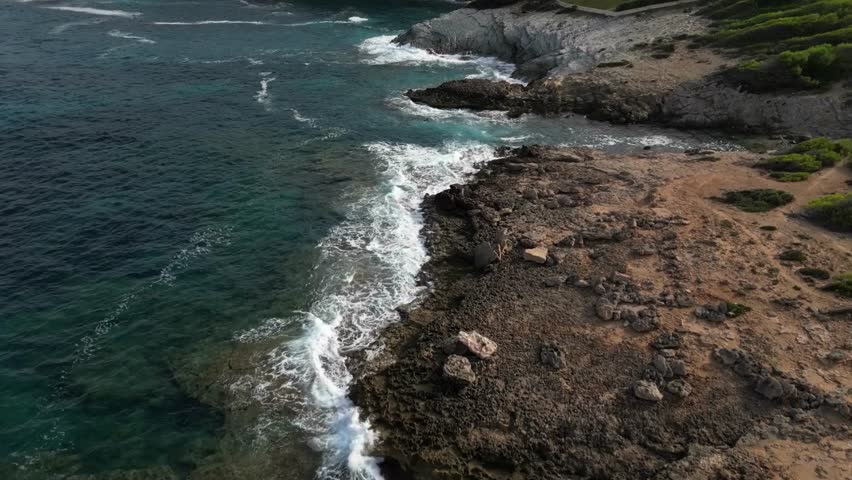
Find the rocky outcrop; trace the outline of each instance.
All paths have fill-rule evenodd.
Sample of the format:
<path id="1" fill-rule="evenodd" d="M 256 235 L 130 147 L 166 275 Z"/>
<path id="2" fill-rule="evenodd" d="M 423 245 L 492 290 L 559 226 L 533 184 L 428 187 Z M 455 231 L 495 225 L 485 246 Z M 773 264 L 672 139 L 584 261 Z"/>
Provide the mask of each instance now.
<path id="1" fill-rule="evenodd" d="M 516 64 L 515 76 L 531 81 L 527 86 L 483 80 L 466 80 L 450 82 L 434 88 L 407 92 L 412 100 L 438 108 L 464 108 L 478 110 L 506 110 L 513 116 L 529 113 L 548 115 L 575 113 L 594 119 L 616 123 L 656 123 L 685 128 L 716 128 L 758 132 L 783 132 L 841 137 L 850 135 L 851 116 L 849 88 L 838 86 L 833 90 L 801 93 L 749 93 L 720 73 L 725 65 L 739 60 L 723 57 L 706 49 L 694 49 L 682 39 L 705 32 L 706 22 L 701 17 L 681 12 L 656 12 L 636 17 L 611 18 L 576 12 L 526 10 L 523 4 L 483 10 L 462 9 L 413 27 L 395 41 L 442 53 L 469 53 L 497 57 Z"/>
<path id="2" fill-rule="evenodd" d="M 546 74 L 564 74 L 587 70 L 598 63 L 622 59 L 622 55 L 635 45 L 654 41 L 663 32 L 672 35 L 689 35 L 702 30 L 706 22 L 702 19 L 682 13 L 654 14 L 643 16 L 641 23 L 632 18 L 611 18 L 577 12 L 541 11 L 525 10 L 523 5 L 513 5 L 508 7 L 482 10 L 465 8 L 414 26 L 395 40 L 400 43 L 441 53 L 473 53 L 484 56 L 492 56 L 518 65 L 517 77 L 529 79 L 541 78 Z"/>

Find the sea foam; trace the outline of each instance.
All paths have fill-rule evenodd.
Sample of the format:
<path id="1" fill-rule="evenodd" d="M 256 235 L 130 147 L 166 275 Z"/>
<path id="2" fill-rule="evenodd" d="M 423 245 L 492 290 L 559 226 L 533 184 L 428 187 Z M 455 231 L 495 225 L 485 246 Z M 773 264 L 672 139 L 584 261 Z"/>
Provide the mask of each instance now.
<path id="1" fill-rule="evenodd" d="M 319 245 L 320 257 L 314 269 L 319 283 L 313 303 L 308 310 L 285 320 L 273 319 L 257 329 L 242 334 L 237 340 L 249 342 L 271 335 L 277 330 L 299 327 L 302 333 L 274 350 L 268 358 L 283 385 L 275 398 L 288 398 L 297 411 L 294 423 L 312 437 L 311 445 L 323 453 L 323 462 L 316 478 L 379 479 L 378 459 L 368 456 L 375 438 L 368 424 L 347 396 L 352 378 L 345 361 L 348 354 L 370 348 L 384 328 L 398 319 L 397 306 L 414 301 L 422 291 L 415 278 L 428 257 L 419 233 L 422 226 L 420 203 L 425 194 L 433 194 L 461 181 L 494 155 L 493 148 L 477 143 L 448 143 L 435 147 L 389 143 L 372 143 L 364 146 L 380 164 L 380 181 L 373 187 L 357 195 L 344 221 L 333 229 Z"/>
<path id="2" fill-rule="evenodd" d="M 118 10 L 110 10 L 84 7 L 62 6 L 48 6 L 43 8 L 54 10 L 66 11 L 78 13 L 93 14 L 91 15 L 110 16 L 132 18 L 142 16 L 142 13 L 138 12 L 133 12 Z"/>
<path id="3" fill-rule="evenodd" d="M 479 72 L 468 75 L 468 78 L 482 78 L 508 81 L 514 83 L 524 84 L 524 82 L 511 76 L 515 69 L 514 65 L 492 57 L 482 57 L 466 55 L 442 54 L 435 53 L 408 45 L 401 45 L 393 42 L 395 35 L 384 35 L 367 39 L 359 45 L 359 49 L 368 57 L 364 62 L 373 65 L 390 65 L 394 64 L 409 65 L 435 64 L 449 66 L 469 65 L 475 67 Z"/>

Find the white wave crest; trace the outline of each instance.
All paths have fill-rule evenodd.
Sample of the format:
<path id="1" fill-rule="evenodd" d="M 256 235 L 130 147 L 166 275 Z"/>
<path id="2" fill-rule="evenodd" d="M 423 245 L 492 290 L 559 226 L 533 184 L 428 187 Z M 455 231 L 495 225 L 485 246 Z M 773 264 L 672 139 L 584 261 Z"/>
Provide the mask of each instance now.
<path id="1" fill-rule="evenodd" d="M 309 26 L 313 25 L 332 24 L 356 24 L 366 22 L 370 20 L 362 17 L 355 16 L 351 16 L 346 20 L 325 20 L 296 23 L 284 24 L 284 26 L 293 27 Z"/>
<path id="2" fill-rule="evenodd" d="M 415 300 L 421 290 L 415 278 L 428 256 L 419 234 L 423 222 L 419 208 L 423 195 L 437 193 L 474 172 L 479 164 L 493 157 L 493 148 L 477 143 L 449 143 L 437 148 L 408 144 L 371 143 L 365 146 L 381 164 L 381 181 L 355 201 L 344 222 L 333 229 L 319 245 L 320 257 L 315 268 L 321 280 L 309 311 L 300 313 L 288 320 L 271 319 L 266 325 L 237 337 L 242 341 L 255 341 L 280 329 L 301 325 L 303 335 L 276 348 L 270 355 L 274 373 L 284 385 L 273 397 L 291 399 L 288 404 L 298 409 L 295 424 L 314 438 L 310 443 L 323 453 L 323 463 L 316 478 L 381 479 L 376 459 L 367 455 L 375 439 L 370 427 L 346 395 L 352 377 L 345 363 L 345 355 L 371 347 L 382 329 L 398 319 L 395 307 Z"/>
<path id="3" fill-rule="evenodd" d="M 109 10 L 85 7 L 61 6 L 49 6 L 45 7 L 41 7 L 47 9 L 89 14 L 104 16 L 110 16 L 130 18 L 135 18 L 143 15 L 139 12 L 133 12 L 118 10 Z"/>
<path id="4" fill-rule="evenodd" d="M 185 22 L 152 22 L 153 25 L 164 26 L 187 26 L 210 25 L 225 25 L 232 24 L 255 25 L 276 25 L 273 23 L 257 21 L 227 20 L 201 20 L 203 21 Z"/>
<path id="5" fill-rule="evenodd" d="M 140 43 L 151 44 L 155 44 L 155 41 L 141 36 L 138 36 L 128 33 L 117 30 L 112 30 L 107 33 L 108 35 L 113 37 L 126 39 L 138 41 Z"/>
<path id="6" fill-rule="evenodd" d="M 487 122 L 497 124 L 509 124 L 518 120 L 509 119 L 505 112 L 499 111 L 476 111 L 461 109 L 438 109 L 427 105 L 416 103 L 406 96 L 398 95 L 388 99 L 386 103 L 408 115 L 414 116 L 436 121 L 445 120 L 456 120 L 461 119 L 472 123 L 481 122 Z"/>
<path id="7" fill-rule="evenodd" d="M 271 109 L 271 100 L 268 89 L 269 83 L 276 80 L 276 77 L 272 76 L 272 72 L 261 72 L 260 75 L 261 79 L 260 81 L 261 89 L 259 90 L 254 98 L 255 98 L 257 102 L 263 104 L 266 109 L 269 110 Z"/>
<path id="8" fill-rule="evenodd" d="M 408 45 L 400 45 L 393 42 L 394 35 L 385 35 L 367 39 L 359 45 L 359 49 L 368 57 L 363 62 L 372 65 L 390 65 L 394 64 L 411 65 L 436 64 L 447 66 L 460 66 L 467 65 L 474 66 L 479 73 L 469 75 L 468 78 L 484 78 L 508 81 L 514 83 L 525 83 L 520 80 L 510 77 L 515 69 L 514 65 L 492 57 L 482 57 L 462 55 L 439 54 Z"/>

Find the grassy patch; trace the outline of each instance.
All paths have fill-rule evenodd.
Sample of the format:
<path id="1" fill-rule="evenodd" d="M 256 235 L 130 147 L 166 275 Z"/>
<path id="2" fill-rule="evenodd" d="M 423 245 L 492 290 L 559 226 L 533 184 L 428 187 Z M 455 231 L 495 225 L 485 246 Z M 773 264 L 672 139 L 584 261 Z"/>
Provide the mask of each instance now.
<path id="1" fill-rule="evenodd" d="M 815 268 L 806 267 L 798 270 L 797 273 L 802 276 L 816 279 L 821 280 L 828 280 L 830 277 L 830 273 L 826 270 Z"/>
<path id="2" fill-rule="evenodd" d="M 760 226 L 759 229 L 765 231 L 776 231 L 779 229 L 775 226 L 769 225 L 763 225 L 765 226 Z"/>
<path id="3" fill-rule="evenodd" d="M 787 192 L 771 189 L 757 189 L 753 190 L 749 190 L 726 192 L 720 201 L 733 205 L 741 210 L 754 213 L 761 212 L 765 212 L 784 205 L 788 204 L 794 200 L 794 196 Z"/>
<path id="4" fill-rule="evenodd" d="M 832 229 L 847 231 L 852 231 L 852 192 L 836 193 L 823 196 L 809 202 L 805 211 L 806 215 L 817 223 Z"/>
<path id="5" fill-rule="evenodd" d="M 745 305 L 737 303 L 731 302 L 726 302 L 727 308 L 726 315 L 730 318 L 736 318 L 745 314 L 751 311 L 752 309 Z"/>
<path id="6" fill-rule="evenodd" d="M 837 293 L 846 298 L 852 298 L 852 273 L 847 273 L 836 276 L 824 289 L 830 291 Z"/>

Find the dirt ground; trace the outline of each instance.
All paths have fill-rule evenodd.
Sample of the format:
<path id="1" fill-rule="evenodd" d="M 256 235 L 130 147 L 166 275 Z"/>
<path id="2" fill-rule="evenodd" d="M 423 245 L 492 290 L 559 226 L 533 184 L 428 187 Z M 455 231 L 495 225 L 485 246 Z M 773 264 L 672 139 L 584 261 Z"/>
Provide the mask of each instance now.
<path id="1" fill-rule="evenodd" d="M 826 282 L 806 278 L 797 271 L 803 267 L 821 268 L 835 274 L 852 271 L 852 243 L 848 234 L 829 232 L 800 217 L 803 204 L 820 194 L 848 189 L 852 170 L 839 166 L 802 183 L 777 183 L 752 167 L 761 156 L 749 153 L 653 153 L 614 157 L 587 150 L 529 146 L 491 163 L 467 186 L 458 186 L 425 201 L 425 235 L 432 259 L 424 272 L 433 289 L 419 304 L 402 310 L 404 320 L 384 334 L 384 349 L 355 386 L 353 395 L 381 434 L 386 478 L 517 479 L 525 478 L 644 479 L 852 479 L 852 326 L 850 314 L 826 313 L 852 303 L 818 288 Z M 793 192 L 795 202 L 766 213 L 746 213 L 714 199 L 725 191 L 766 187 Z M 455 340 L 460 331 L 480 333 L 496 344 L 496 354 L 484 359 Z M 471 371 L 460 376 L 447 362 L 451 355 L 464 357 Z M 524 259 L 526 249 L 546 247 L 546 264 Z M 779 254 L 793 248 L 804 253 L 804 262 L 780 261 Z M 752 309 L 734 318 L 732 304 Z M 713 312 L 723 302 L 721 318 Z M 493 250 L 506 251 L 498 261 Z"/>

